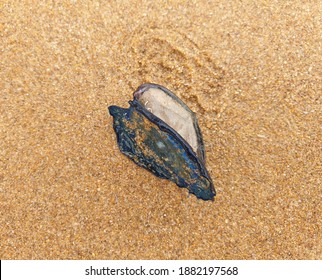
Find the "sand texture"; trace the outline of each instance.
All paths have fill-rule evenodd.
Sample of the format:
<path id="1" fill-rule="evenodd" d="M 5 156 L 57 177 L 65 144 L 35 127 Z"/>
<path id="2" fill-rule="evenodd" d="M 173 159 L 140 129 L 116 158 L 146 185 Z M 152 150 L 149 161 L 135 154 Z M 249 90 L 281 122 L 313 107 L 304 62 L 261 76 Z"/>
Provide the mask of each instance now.
<path id="1" fill-rule="evenodd" d="M 101 1 L 0 1 L 0 259 L 322 259 L 322 70 L 321 1 Z M 127 107 L 133 91 L 144 82 L 158 83 L 175 92 L 197 115 L 205 143 L 208 170 L 218 193 L 214 202 L 200 200 L 169 181 L 163 180 L 137 166 L 119 151 L 107 106 L 112 105 Z"/>

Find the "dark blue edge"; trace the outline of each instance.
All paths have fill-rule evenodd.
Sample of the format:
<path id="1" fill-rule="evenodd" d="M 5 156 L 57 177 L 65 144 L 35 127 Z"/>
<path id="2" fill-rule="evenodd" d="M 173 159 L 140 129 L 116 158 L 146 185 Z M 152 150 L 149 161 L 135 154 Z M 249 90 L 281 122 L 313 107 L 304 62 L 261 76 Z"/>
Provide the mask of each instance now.
<path id="1" fill-rule="evenodd" d="M 130 107 L 132 107 L 141 113 L 149 120 L 153 123 L 154 123 L 163 131 L 169 134 L 182 144 L 183 147 L 187 153 L 188 156 L 196 161 L 200 170 L 202 176 L 206 178 L 210 183 L 210 186 L 214 195 L 215 196 L 216 196 L 216 192 L 211 178 L 204 164 L 197 156 L 190 145 L 186 141 L 186 140 L 181 137 L 177 132 L 162 120 L 151 113 L 142 106 L 138 100 L 134 99 L 133 101 L 129 101 Z"/>

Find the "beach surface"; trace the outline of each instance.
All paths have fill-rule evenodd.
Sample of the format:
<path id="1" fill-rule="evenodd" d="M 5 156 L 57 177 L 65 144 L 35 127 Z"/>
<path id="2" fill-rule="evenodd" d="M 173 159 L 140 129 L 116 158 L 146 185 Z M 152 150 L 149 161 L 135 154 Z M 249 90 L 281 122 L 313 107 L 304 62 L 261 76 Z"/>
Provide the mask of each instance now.
<path id="1" fill-rule="evenodd" d="M 322 259 L 322 156 L 321 1 L 205 1 L 162 1 L 13 1 L 0 1 L 0 259 Z M 174 92 L 196 113 L 205 143 L 207 167 L 218 193 L 214 202 L 201 200 L 169 181 L 161 179 L 136 165 L 119 151 L 107 106 L 114 105 L 127 108 L 134 89 L 146 82 L 161 84 Z"/>

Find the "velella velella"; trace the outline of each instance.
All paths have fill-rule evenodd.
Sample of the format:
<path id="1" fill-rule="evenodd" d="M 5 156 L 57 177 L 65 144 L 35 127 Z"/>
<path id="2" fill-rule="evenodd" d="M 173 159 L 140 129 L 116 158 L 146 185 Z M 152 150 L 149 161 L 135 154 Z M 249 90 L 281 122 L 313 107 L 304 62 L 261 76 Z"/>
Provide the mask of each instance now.
<path id="1" fill-rule="evenodd" d="M 216 194 L 213 183 L 205 166 L 205 155 L 203 142 L 201 132 L 194 112 L 189 109 L 187 105 L 168 89 L 158 84 L 147 83 L 140 86 L 133 94 L 133 100 L 129 102 L 130 108 L 123 108 L 113 105 L 108 107 L 110 115 L 113 116 L 113 127 L 116 133 L 118 146 L 121 152 L 127 156 L 138 165 L 148 170 L 160 178 L 168 179 L 175 183 L 180 187 L 188 188 L 189 192 L 204 200 L 213 200 Z"/>

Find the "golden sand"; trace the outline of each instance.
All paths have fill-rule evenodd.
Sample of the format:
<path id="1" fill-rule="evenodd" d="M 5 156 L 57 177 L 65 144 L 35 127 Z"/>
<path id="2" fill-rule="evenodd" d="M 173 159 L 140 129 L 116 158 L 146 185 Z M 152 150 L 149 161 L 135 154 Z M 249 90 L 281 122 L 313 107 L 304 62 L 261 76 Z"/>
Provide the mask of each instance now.
<path id="1" fill-rule="evenodd" d="M 322 110 L 320 1 L 188 1 L 127 1 L 60 1 L 0 1 L 0 259 L 322 259 L 321 209 L 322 191 Z M 207 167 L 214 181 L 218 197 L 212 202 L 202 201 L 169 181 L 159 179 L 136 165 L 119 152 L 107 107 L 112 104 L 127 107 L 133 91 L 144 82 L 159 83 L 176 93 L 198 116 L 206 147 Z"/>

